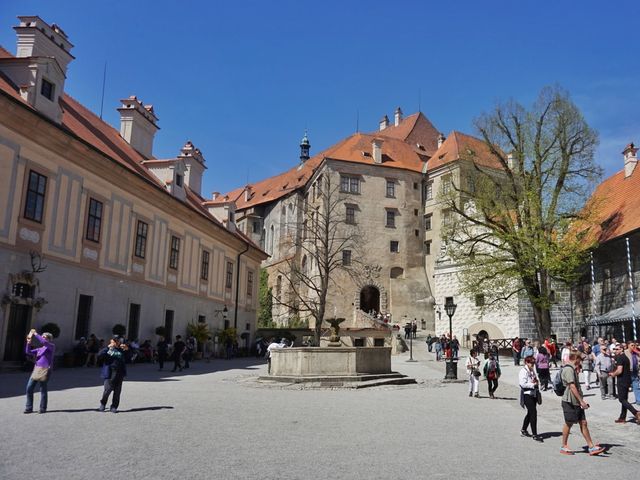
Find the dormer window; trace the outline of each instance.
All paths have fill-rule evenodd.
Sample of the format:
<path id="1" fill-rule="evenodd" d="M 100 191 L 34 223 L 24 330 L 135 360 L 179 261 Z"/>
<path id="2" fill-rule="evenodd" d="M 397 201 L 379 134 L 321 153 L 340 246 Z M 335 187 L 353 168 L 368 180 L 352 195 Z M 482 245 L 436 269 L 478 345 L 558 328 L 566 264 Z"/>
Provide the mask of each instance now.
<path id="1" fill-rule="evenodd" d="M 51 82 L 43 78 L 41 82 L 41 94 L 46 98 L 51 101 L 53 101 L 54 97 L 54 84 Z"/>
<path id="2" fill-rule="evenodd" d="M 183 176 L 179 174 L 176 174 L 176 185 L 179 187 L 183 187 Z"/>

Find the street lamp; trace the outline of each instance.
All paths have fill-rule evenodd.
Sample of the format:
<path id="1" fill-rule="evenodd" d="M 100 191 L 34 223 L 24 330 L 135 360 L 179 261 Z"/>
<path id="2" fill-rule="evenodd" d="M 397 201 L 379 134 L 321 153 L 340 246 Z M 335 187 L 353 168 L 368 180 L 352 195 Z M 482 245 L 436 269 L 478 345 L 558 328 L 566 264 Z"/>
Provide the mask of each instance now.
<path id="1" fill-rule="evenodd" d="M 457 380 L 457 359 L 455 362 L 453 357 L 452 342 L 453 338 L 452 331 L 452 318 L 455 313 L 457 306 L 453 301 L 453 297 L 447 297 L 444 307 L 446 313 L 449 318 L 449 340 L 451 356 L 448 359 L 446 363 L 446 371 L 445 380 Z"/>
<path id="2" fill-rule="evenodd" d="M 406 361 L 409 362 L 416 362 L 412 355 L 412 343 L 413 335 L 413 331 L 411 328 L 409 336 L 410 340 L 410 358 Z M 408 324 L 408 320 L 406 314 L 404 317 L 405 321 L 405 329 L 406 327 L 407 322 Z M 411 324 L 412 326 L 414 325 L 412 324 Z"/>

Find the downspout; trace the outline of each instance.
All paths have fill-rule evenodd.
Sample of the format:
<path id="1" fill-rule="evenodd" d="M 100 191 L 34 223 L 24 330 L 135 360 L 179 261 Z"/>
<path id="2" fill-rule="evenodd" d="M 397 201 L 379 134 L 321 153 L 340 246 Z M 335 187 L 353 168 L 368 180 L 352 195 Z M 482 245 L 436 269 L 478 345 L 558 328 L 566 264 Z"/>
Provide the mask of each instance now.
<path id="1" fill-rule="evenodd" d="M 237 269 L 236 282 L 235 300 L 234 307 L 234 328 L 237 331 L 238 304 L 239 298 L 240 269 L 240 257 L 244 254 L 249 251 L 249 244 L 246 244 L 246 249 L 238 254 L 236 260 Z"/>

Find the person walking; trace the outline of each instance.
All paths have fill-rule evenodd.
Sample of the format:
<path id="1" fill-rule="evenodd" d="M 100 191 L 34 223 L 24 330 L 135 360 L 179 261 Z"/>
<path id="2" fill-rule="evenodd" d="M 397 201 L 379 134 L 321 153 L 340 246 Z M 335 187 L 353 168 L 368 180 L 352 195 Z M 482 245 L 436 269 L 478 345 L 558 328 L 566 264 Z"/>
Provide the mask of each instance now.
<path id="1" fill-rule="evenodd" d="M 451 343 L 452 354 L 453 358 L 458 358 L 459 348 L 460 348 L 460 344 L 456 336 L 454 335 L 452 340 Z"/>
<path id="2" fill-rule="evenodd" d="M 548 341 L 548 344 L 546 340 L 545 342 L 545 346 L 550 356 L 550 359 L 554 366 L 554 368 L 557 368 L 557 346 L 554 339 L 553 338 Z"/>
<path id="3" fill-rule="evenodd" d="M 113 393 L 110 409 L 110 413 L 117 413 L 119 405 L 123 381 L 127 373 L 126 368 L 125 355 L 128 349 L 127 345 L 123 343 L 119 337 L 113 337 L 110 341 L 109 345 L 101 350 L 98 355 L 98 359 L 102 363 L 101 376 L 104 382 L 104 388 L 103 393 L 98 410 L 102 412 L 105 411 L 109 396 Z"/>
<path id="4" fill-rule="evenodd" d="M 526 340 L 524 344 L 524 346 L 521 351 L 521 358 L 523 359 L 530 356 L 534 357 L 535 356 L 535 352 L 530 340 Z"/>
<path id="5" fill-rule="evenodd" d="M 158 362 L 159 366 L 159 371 L 162 371 L 167 357 L 168 351 L 168 343 L 164 336 L 159 336 L 159 339 L 156 345 Z"/>
<path id="6" fill-rule="evenodd" d="M 621 405 L 621 413 L 614 423 L 626 423 L 627 410 L 633 415 L 638 423 L 640 423 L 640 412 L 634 408 L 628 400 L 629 390 L 632 382 L 631 375 L 631 364 L 629 359 L 623 350 L 621 345 L 617 344 L 614 350 L 614 354 L 615 370 L 609 373 L 609 376 L 617 378 L 617 390 L 618 400 Z"/>
<path id="7" fill-rule="evenodd" d="M 99 345 L 97 337 L 93 333 L 89 336 L 89 340 L 87 342 L 87 348 L 88 354 L 84 366 L 87 367 L 91 364 L 91 365 L 96 366 L 97 360 L 97 354 L 99 350 Z"/>
<path id="8" fill-rule="evenodd" d="M 550 376 L 550 357 L 545 347 L 540 345 L 538 353 L 535 357 L 535 364 L 538 375 L 539 383 L 540 381 L 539 387 L 544 391 L 548 390 L 551 381 Z"/>
<path id="9" fill-rule="evenodd" d="M 629 345 L 627 353 L 630 360 L 631 366 L 631 372 L 632 390 L 634 394 L 634 401 L 635 405 L 640 405 L 640 372 L 639 368 L 640 360 L 640 351 L 638 348 L 638 343 L 635 341 L 631 341 Z"/>
<path id="10" fill-rule="evenodd" d="M 567 358 L 567 364 L 561 367 L 561 377 L 563 385 L 565 389 L 562 399 L 562 406 L 564 418 L 564 423 L 562 431 L 562 446 L 560 450 L 560 454 L 573 455 L 575 452 L 569 448 L 568 443 L 570 431 L 573 425 L 578 423 L 582 434 L 588 446 L 588 451 L 589 455 L 597 455 L 603 452 L 605 449 L 599 445 L 595 444 L 592 440 L 586 419 L 585 411 L 589 408 L 589 404 L 584 400 L 577 372 L 580 368 L 582 355 L 576 351 L 572 351 Z"/>
<path id="11" fill-rule="evenodd" d="M 437 339 L 433 341 L 435 350 L 436 357 L 436 361 L 440 361 L 441 360 L 442 352 L 442 344 L 439 339 Z"/>
<path id="12" fill-rule="evenodd" d="M 599 384 L 601 395 L 601 399 L 605 400 L 609 398 L 613 398 L 613 378 L 609 375 L 613 370 L 613 360 L 606 345 L 601 344 L 600 351 L 595 360 L 594 365 L 595 374 L 599 377 Z"/>
<path id="13" fill-rule="evenodd" d="M 24 413 L 29 414 L 33 412 L 33 403 L 35 387 L 39 384 L 40 388 L 40 398 L 39 413 L 42 414 L 46 413 L 48 404 L 48 383 L 53 365 L 55 346 L 52 341 L 53 335 L 47 332 L 39 335 L 35 329 L 31 329 L 26 339 L 25 354 L 35 357 L 34 367 L 27 384 L 26 391 L 26 401 Z M 35 347 L 31 345 L 34 338 L 38 341 L 39 346 Z"/>
<path id="14" fill-rule="evenodd" d="M 484 366 L 483 371 L 484 375 L 487 380 L 489 397 L 492 399 L 495 399 L 495 391 L 497 390 L 499 383 L 498 381 L 501 375 L 500 365 L 497 359 L 493 354 L 489 354 L 489 357 Z"/>
<path id="15" fill-rule="evenodd" d="M 186 349 L 186 345 L 182 338 L 180 334 L 175 337 L 175 341 L 173 345 L 173 352 L 172 354 L 174 363 L 174 367 L 171 372 L 175 372 L 177 370 L 182 371 L 183 368 L 182 363 L 182 357 Z"/>
<path id="16" fill-rule="evenodd" d="M 569 358 L 570 354 L 572 351 L 572 342 L 568 341 L 567 341 L 562 349 L 560 354 L 561 360 L 561 365 L 564 365 L 570 363 L 570 359 Z"/>
<path id="17" fill-rule="evenodd" d="M 213 340 L 211 336 L 209 336 L 204 344 L 204 357 L 207 363 L 210 363 L 210 361 L 213 355 L 214 345 L 214 344 Z"/>
<path id="18" fill-rule="evenodd" d="M 521 436 L 526 437 L 532 436 L 535 441 L 542 442 L 542 438 L 538 435 L 537 428 L 537 406 L 539 401 L 541 401 L 541 393 L 539 389 L 539 380 L 534 369 L 536 361 L 534 356 L 527 356 L 524 360 L 524 365 L 519 374 L 519 385 L 521 389 L 521 406 L 527 410 L 527 414 L 524 418 L 521 430 Z M 531 436 L 528 432 L 529 425 L 531 428 Z"/>
<path id="19" fill-rule="evenodd" d="M 479 369 L 480 365 L 480 360 L 476 351 L 472 349 L 470 352 L 466 362 L 466 367 L 468 375 L 469 387 L 469 397 L 476 396 L 474 397 L 479 398 L 479 392 L 478 394 L 479 385 L 479 381 L 481 374 Z"/>
<path id="20" fill-rule="evenodd" d="M 433 343 L 432 342 L 432 337 L 429 333 L 426 339 L 426 343 L 428 348 L 428 352 L 432 352 L 432 347 Z"/>
<path id="21" fill-rule="evenodd" d="M 590 390 L 591 376 L 594 370 L 595 356 L 593 353 L 591 346 L 586 342 L 583 347 L 582 372 L 584 377 L 584 381 L 586 390 Z"/>
<path id="22" fill-rule="evenodd" d="M 521 342 L 519 338 L 520 337 L 515 337 L 512 341 L 512 353 L 514 364 L 514 366 L 519 366 L 520 362 L 520 354 L 522 346 Z"/>

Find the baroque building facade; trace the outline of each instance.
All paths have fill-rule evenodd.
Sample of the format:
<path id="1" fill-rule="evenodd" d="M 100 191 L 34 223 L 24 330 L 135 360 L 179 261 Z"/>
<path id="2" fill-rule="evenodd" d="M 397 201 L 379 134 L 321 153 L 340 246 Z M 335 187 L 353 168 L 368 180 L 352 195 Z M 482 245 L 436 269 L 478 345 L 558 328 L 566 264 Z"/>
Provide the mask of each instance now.
<path id="1" fill-rule="evenodd" d="M 188 141 L 174 158 L 157 159 L 152 154 L 154 136 L 159 127 L 155 109 L 133 96 L 121 100 L 119 130 L 112 128 L 65 92 L 64 85 L 72 47 L 63 29 L 36 16 L 23 16 L 15 29 L 19 38 L 16 56 L 0 47 L 0 275 L 6 283 L 0 315 L 0 360 L 15 361 L 22 359 L 27 329 L 53 322 L 60 326 L 59 353 L 69 349 L 75 341 L 94 332 L 99 338 L 108 337 L 114 324 L 125 324 L 129 339 L 152 339 L 157 326 L 164 326 L 169 335 L 185 334 L 187 323 L 207 323 L 213 331 L 235 326 L 247 340 L 256 328 L 257 292 L 260 263 L 268 256 L 236 227 L 232 212 L 217 206 L 208 206 L 200 191 L 206 164 L 203 154 Z"/>

